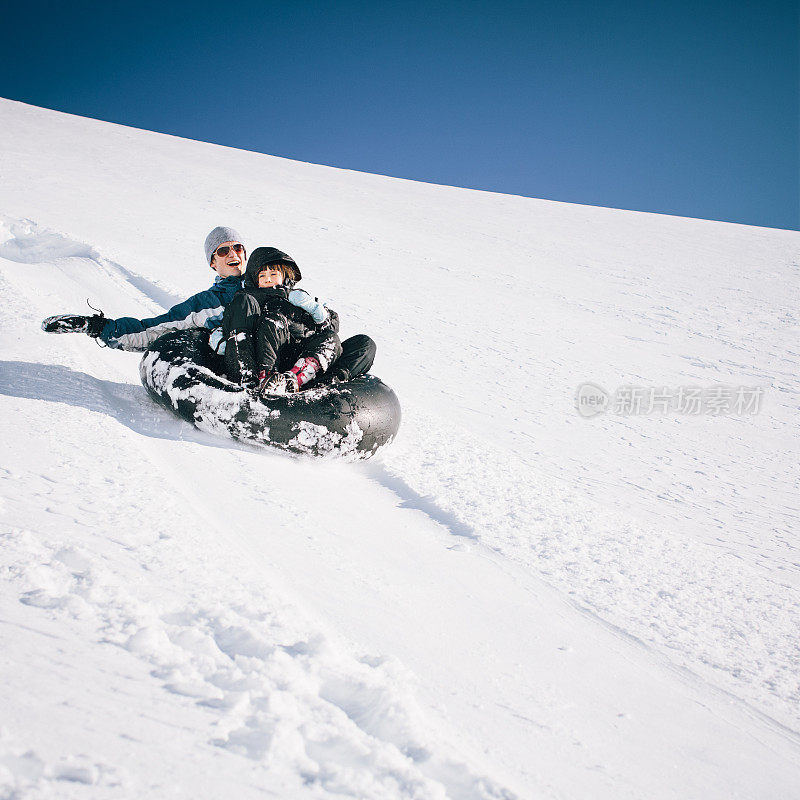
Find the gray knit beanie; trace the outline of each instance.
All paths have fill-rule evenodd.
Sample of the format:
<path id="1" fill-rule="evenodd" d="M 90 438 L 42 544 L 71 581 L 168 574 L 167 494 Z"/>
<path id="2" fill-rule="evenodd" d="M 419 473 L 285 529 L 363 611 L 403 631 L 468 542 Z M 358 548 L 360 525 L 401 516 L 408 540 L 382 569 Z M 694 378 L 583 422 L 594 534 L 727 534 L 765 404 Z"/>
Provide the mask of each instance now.
<path id="1" fill-rule="evenodd" d="M 218 247 L 224 242 L 229 241 L 242 243 L 242 239 L 238 232 L 230 227 L 218 226 L 211 231 L 206 238 L 204 247 L 206 256 L 206 263 L 210 265 L 212 260 L 213 255 Z"/>

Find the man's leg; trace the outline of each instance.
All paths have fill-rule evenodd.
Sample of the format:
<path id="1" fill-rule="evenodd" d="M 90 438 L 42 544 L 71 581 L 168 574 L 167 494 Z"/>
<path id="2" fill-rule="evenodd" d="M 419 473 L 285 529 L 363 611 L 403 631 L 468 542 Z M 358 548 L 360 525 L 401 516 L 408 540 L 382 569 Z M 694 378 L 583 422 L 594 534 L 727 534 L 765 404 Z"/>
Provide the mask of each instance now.
<path id="1" fill-rule="evenodd" d="M 348 380 L 367 373 L 372 367 L 375 357 L 377 348 L 375 343 L 368 335 L 360 334 L 349 338 L 342 343 L 342 354 L 331 366 L 329 373 L 331 377 L 341 380 Z"/>

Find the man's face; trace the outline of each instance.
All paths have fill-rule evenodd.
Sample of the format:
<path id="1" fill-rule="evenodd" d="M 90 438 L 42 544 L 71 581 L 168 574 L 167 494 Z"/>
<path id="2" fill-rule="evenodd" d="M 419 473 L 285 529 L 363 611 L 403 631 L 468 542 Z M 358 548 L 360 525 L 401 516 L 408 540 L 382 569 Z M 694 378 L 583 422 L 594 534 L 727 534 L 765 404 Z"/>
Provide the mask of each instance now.
<path id="1" fill-rule="evenodd" d="M 271 264 L 264 267 L 258 274 L 258 284 L 259 288 L 269 288 L 282 285 L 283 281 L 283 272 L 279 265 L 275 264 Z"/>
<path id="2" fill-rule="evenodd" d="M 234 276 L 240 276 L 242 273 L 242 266 L 245 253 L 243 245 L 239 242 L 229 241 L 221 244 L 216 250 L 212 259 L 211 265 L 220 277 L 224 278 Z M 221 250 L 224 255 L 219 254 Z"/>

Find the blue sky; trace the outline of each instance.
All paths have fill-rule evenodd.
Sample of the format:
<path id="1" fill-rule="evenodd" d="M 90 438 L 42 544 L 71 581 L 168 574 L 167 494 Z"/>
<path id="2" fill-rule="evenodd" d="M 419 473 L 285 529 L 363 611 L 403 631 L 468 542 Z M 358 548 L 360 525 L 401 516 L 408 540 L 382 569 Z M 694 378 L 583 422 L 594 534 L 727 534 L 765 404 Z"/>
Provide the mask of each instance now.
<path id="1" fill-rule="evenodd" d="M 543 2 L 310 2 L 152 3 L 34 2 L 6 4 L 0 35 L 4 56 L 0 65 L 0 96 L 67 112 L 295 159 L 413 179 L 572 202 L 800 229 L 800 2 Z"/>

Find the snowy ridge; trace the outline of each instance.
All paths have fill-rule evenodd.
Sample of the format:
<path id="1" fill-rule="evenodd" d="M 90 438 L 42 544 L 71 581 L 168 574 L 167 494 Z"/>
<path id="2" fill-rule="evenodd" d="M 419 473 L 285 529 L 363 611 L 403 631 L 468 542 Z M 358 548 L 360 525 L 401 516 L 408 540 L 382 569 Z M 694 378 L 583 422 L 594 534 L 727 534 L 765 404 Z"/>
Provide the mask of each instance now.
<path id="1" fill-rule="evenodd" d="M 793 797 L 800 782 L 800 574 L 798 513 L 796 283 L 800 235 L 467 192 L 323 168 L 135 131 L 1 101 L 4 189 L 0 194 L 0 403 L 0 435 L 11 451 L 0 467 L 0 647 L 4 690 L 0 723 L 0 792 L 16 797 L 224 796 L 313 798 Z M 230 442 L 187 426 L 151 402 L 138 380 L 138 355 L 102 350 L 82 336 L 45 336 L 38 324 L 49 313 L 86 310 L 86 297 L 110 315 L 153 313 L 205 286 L 200 244 L 209 227 L 233 223 L 259 244 L 284 244 L 303 264 L 306 284 L 332 300 L 349 335 L 363 329 L 379 340 L 377 371 L 399 394 L 405 415 L 399 438 L 372 464 L 309 463 Z M 766 392 L 761 414 L 736 417 L 605 416 L 583 421 L 574 410 L 575 388 L 588 379 L 612 391 L 617 385 L 760 385 Z M 74 175 L 86 176 L 83 202 L 66 201 Z M 237 175 L 236 195 L 219 195 L 225 173 Z M 152 191 L 157 175 L 170 181 L 170 197 Z"/>
<path id="2" fill-rule="evenodd" d="M 126 281 L 152 302 L 152 311 L 159 314 L 164 308 L 179 303 L 183 299 L 179 294 L 162 289 L 155 283 L 102 256 L 92 247 L 50 230 L 43 230 L 33 221 L 28 219 L 18 220 L 7 218 L 3 220 L 3 240 L 0 244 L 0 258 L 23 264 L 33 264 L 66 258 L 81 258 L 91 262 L 100 270 L 116 281 Z"/>

